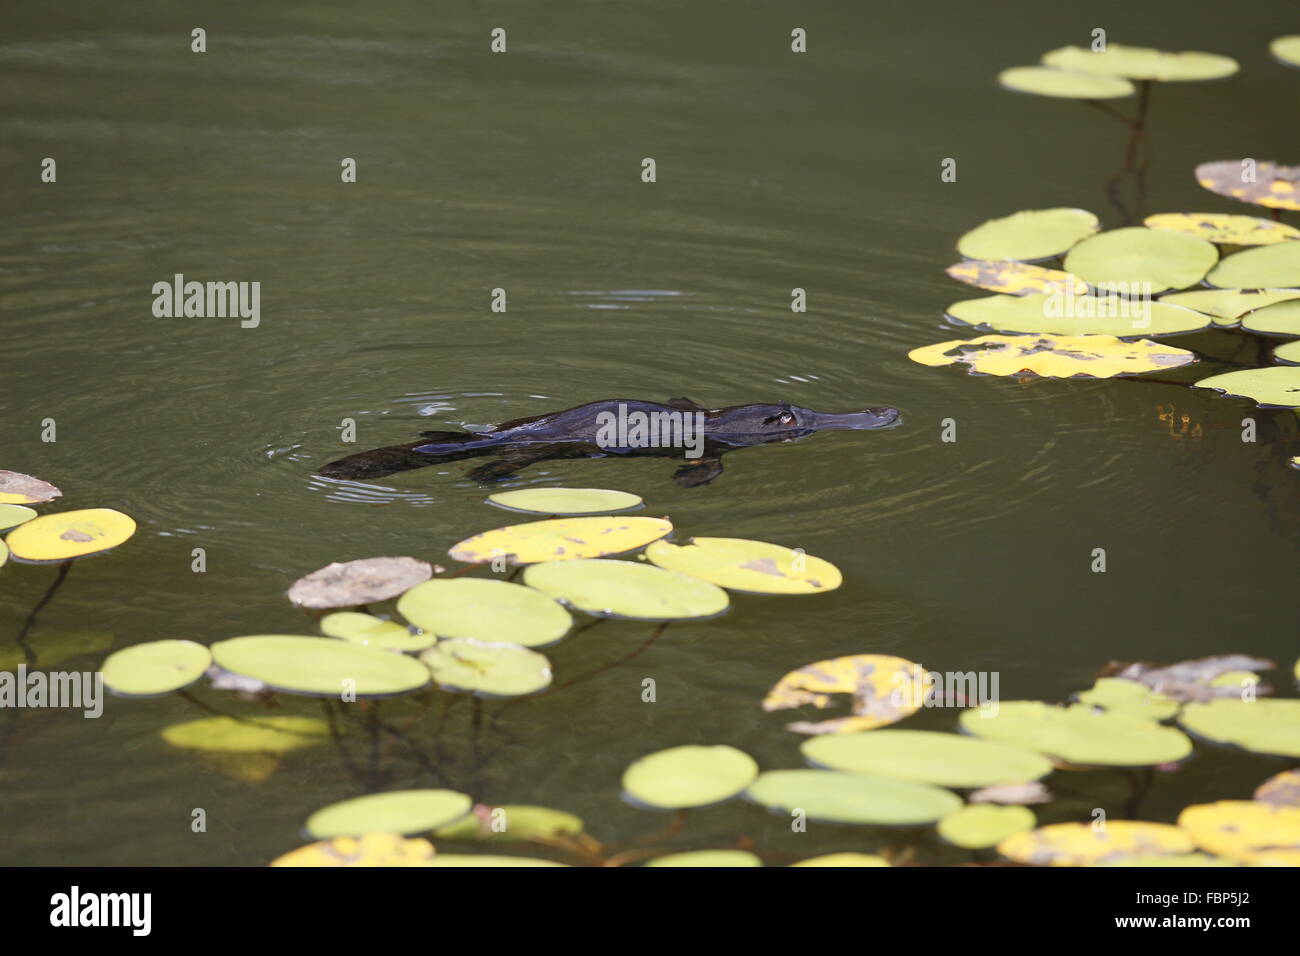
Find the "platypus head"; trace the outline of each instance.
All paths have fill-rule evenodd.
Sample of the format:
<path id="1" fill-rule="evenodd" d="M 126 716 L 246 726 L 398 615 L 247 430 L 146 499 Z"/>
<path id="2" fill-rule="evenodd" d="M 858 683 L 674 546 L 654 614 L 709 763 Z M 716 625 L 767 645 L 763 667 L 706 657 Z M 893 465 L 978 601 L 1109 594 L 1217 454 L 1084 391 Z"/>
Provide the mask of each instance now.
<path id="1" fill-rule="evenodd" d="M 847 413 L 822 413 L 784 402 L 780 403 L 738 406 L 722 410 L 707 422 L 706 431 L 709 436 L 718 440 L 755 438 L 759 441 L 772 441 L 798 437 L 822 430 L 861 430 L 885 428 L 898 423 L 900 414 L 897 409 L 890 407 L 874 407 Z"/>

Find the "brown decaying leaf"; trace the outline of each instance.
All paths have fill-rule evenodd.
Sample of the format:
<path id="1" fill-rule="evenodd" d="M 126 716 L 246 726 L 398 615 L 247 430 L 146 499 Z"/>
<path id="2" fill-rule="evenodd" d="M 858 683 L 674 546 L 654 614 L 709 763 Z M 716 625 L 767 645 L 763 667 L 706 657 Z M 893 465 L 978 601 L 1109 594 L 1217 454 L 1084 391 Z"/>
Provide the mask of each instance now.
<path id="1" fill-rule="evenodd" d="M 289 599 L 297 606 L 318 609 L 360 606 L 383 601 L 396 597 L 418 584 L 431 579 L 433 572 L 431 564 L 409 557 L 378 557 L 331 564 L 296 581 L 287 592 Z"/>
<path id="2" fill-rule="evenodd" d="M 23 503 L 29 504 L 43 502 L 61 496 L 61 491 L 50 483 L 26 474 L 0 469 L 0 494 L 23 496 Z"/>
<path id="3" fill-rule="evenodd" d="M 1209 683 L 1219 676 L 1234 671 L 1257 672 L 1274 668 L 1277 664 L 1270 660 L 1238 654 L 1212 656 L 1163 666 L 1140 662 L 1124 662 L 1112 661 L 1104 670 L 1102 675 L 1137 681 L 1155 692 L 1179 701 L 1204 701 L 1222 697 L 1239 697 L 1242 691 L 1238 686 L 1215 687 Z M 1254 691 L 1261 696 L 1271 693 L 1271 689 L 1262 684 L 1257 684 Z"/>

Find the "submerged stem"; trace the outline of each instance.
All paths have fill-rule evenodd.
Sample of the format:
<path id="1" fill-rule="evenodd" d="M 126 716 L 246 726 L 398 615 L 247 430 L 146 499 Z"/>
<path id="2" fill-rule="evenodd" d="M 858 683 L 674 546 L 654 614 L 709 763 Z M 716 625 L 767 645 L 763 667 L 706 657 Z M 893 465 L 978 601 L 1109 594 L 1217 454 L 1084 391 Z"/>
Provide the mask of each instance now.
<path id="1" fill-rule="evenodd" d="M 28 665 L 34 665 L 38 662 L 34 649 L 25 640 L 34 627 L 37 616 L 42 609 L 50 603 L 55 593 L 67 576 L 72 565 L 72 560 L 70 559 L 61 563 L 56 578 L 29 614 L 16 639 L 23 651 Z"/>

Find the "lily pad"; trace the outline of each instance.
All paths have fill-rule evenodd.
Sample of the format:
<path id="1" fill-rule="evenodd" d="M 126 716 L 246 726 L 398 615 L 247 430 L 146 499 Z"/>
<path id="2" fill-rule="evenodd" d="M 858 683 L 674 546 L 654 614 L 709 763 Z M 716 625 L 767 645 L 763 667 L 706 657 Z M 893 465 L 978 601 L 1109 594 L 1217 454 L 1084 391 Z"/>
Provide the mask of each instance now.
<path id="1" fill-rule="evenodd" d="M 1280 364 L 1296 365 L 1300 365 L 1300 341 L 1291 341 L 1276 347 L 1273 351 L 1273 355 L 1274 361 Z"/>
<path id="2" fill-rule="evenodd" d="M 1270 53 L 1281 63 L 1291 67 L 1300 68 L 1300 35 L 1288 35 L 1276 38 L 1270 42 Z"/>
<path id="3" fill-rule="evenodd" d="M 436 643 L 436 636 L 430 633 L 413 633 L 409 627 L 364 613 L 345 611 L 331 613 L 321 619 L 320 628 L 325 635 L 345 640 L 360 646 L 377 649 L 410 652 L 424 650 Z"/>
<path id="4" fill-rule="evenodd" d="M 1181 289 L 1199 282 L 1219 259 L 1218 252 L 1214 244 L 1196 236 L 1166 230 L 1130 227 L 1107 231 L 1084 240 L 1070 250 L 1064 261 L 1065 269 L 1093 286 L 1114 285 L 1132 295 L 1144 290 L 1154 294 L 1171 289 Z"/>
<path id="5" fill-rule="evenodd" d="M 521 565 L 541 562 L 610 556 L 637 550 L 671 532 L 673 527 L 667 519 L 616 516 L 612 517 L 586 517 L 553 519 L 499 528 L 470 537 L 453 546 L 449 553 L 456 560 L 473 564 L 486 563 L 500 557 L 508 563 Z"/>
<path id="6" fill-rule="evenodd" d="M 507 510 L 537 514 L 580 516 L 625 512 L 641 508 L 644 501 L 637 495 L 615 490 L 548 487 L 538 487 L 501 492 L 489 495 L 487 502 Z"/>
<path id="7" fill-rule="evenodd" d="M 1113 662 L 1107 668 L 1107 675 L 1138 683 L 1166 698 L 1178 701 L 1208 700 L 1217 697 L 1239 696 L 1243 672 L 1250 678 L 1256 677 L 1254 672 L 1269 670 L 1276 666 L 1274 661 L 1241 654 L 1227 654 L 1210 656 L 1161 666 L 1140 662 L 1127 663 Z M 1220 683 L 1220 679 L 1227 677 L 1227 681 Z"/>
<path id="8" fill-rule="evenodd" d="M 211 664 L 213 658 L 208 648 L 194 642 L 183 640 L 164 640 L 136 645 L 116 652 L 106 659 L 101 669 L 105 685 L 116 694 L 127 697 L 149 697 L 165 695 L 188 686 L 201 678 Z"/>
<path id="9" fill-rule="evenodd" d="M 723 745 L 704 746 L 688 745 L 662 750 L 642 758 L 629 765 L 622 778 L 622 788 L 627 798 L 636 804 L 653 809 L 680 809 L 704 806 L 721 802 L 736 796 L 754 781 L 758 774 L 758 765 L 749 755 L 735 748 Z"/>
<path id="10" fill-rule="evenodd" d="M 423 865 L 433 867 L 565 867 L 569 864 L 537 858 L 487 854 L 437 854 Z"/>
<path id="11" fill-rule="evenodd" d="M 654 858 L 643 865 L 650 867 L 758 867 L 763 865 L 761 859 L 752 853 L 739 850 L 702 850 L 670 854 Z"/>
<path id="12" fill-rule="evenodd" d="M 1210 853 L 1248 864 L 1267 866 L 1300 866 L 1300 808 L 1274 805 L 1253 801 L 1225 801 L 1189 806 L 1179 814 L 1178 826 L 1189 833 L 1198 846 Z"/>
<path id="13" fill-rule="evenodd" d="M 966 258 L 982 260 L 1012 260 L 1031 261 L 1051 258 L 1062 254 L 1082 239 L 1099 230 L 1099 221 L 1095 215 L 1085 210 L 1073 208 L 1050 208 L 1038 210 L 1025 210 L 1000 219 L 989 220 L 965 234 L 958 240 L 957 251 Z"/>
<path id="14" fill-rule="evenodd" d="M 1176 714 L 1181 706 L 1179 702 L 1154 692 L 1145 685 L 1134 680 L 1115 678 L 1099 678 L 1091 689 L 1075 696 L 1080 702 L 1091 707 L 1098 707 L 1109 712 L 1158 721 L 1166 719 Z"/>
<path id="15" fill-rule="evenodd" d="M 273 716 L 244 720 L 219 715 L 166 726 L 160 734 L 168 744 L 182 749 L 216 753 L 257 753 L 280 754 L 325 743 L 330 739 L 327 723 L 319 719 L 293 716 Z"/>
<path id="16" fill-rule="evenodd" d="M 1249 312 L 1289 299 L 1300 299 L 1300 289 L 1268 289 L 1251 291 L 1236 289 L 1202 289 L 1193 291 L 1173 293 L 1162 296 L 1160 302 L 1186 307 L 1213 316 L 1215 326 L 1235 326 L 1239 318 Z"/>
<path id="17" fill-rule="evenodd" d="M 1199 736 L 1219 743 L 1235 745 L 1255 753 L 1300 758 L 1300 699 L 1266 699 L 1244 700 L 1232 698 L 1222 698 L 1201 703 L 1192 703 L 1185 706 L 1177 719 L 1183 727 Z"/>
<path id="18" fill-rule="evenodd" d="M 469 693 L 482 697 L 509 697 L 530 695 L 542 691 L 550 685 L 552 679 L 551 662 L 543 655 L 516 644 L 500 642 L 485 642 L 456 638 L 442 641 L 420 655 L 420 659 L 428 668 L 439 687 L 448 690 Z"/>
<path id="19" fill-rule="evenodd" d="M 1274 366 L 1264 368 L 1240 370 L 1209 377 L 1193 384 L 1198 388 L 1215 389 L 1227 395 L 1252 399 L 1261 407 L 1300 407 L 1300 366 Z"/>
<path id="20" fill-rule="evenodd" d="M 264 682 L 268 687 L 285 692 L 313 696 L 338 696 L 351 692 L 359 698 L 393 696 L 422 688 L 429 683 L 429 671 L 417 661 L 405 656 L 329 638 L 282 635 L 253 635 L 217 642 L 211 648 L 214 661 L 220 667 L 239 675 Z"/>
<path id="21" fill-rule="evenodd" d="M 1265 781 L 1254 791 L 1253 800 L 1277 806 L 1300 807 L 1300 770 L 1293 769 L 1278 773 Z"/>
<path id="22" fill-rule="evenodd" d="M 428 581 L 408 591 L 397 603 L 397 609 L 407 620 L 426 631 L 441 637 L 506 642 L 531 647 L 553 644 L 565 636 L 572 626 L 572 616 L 550 596 L 520 584 L 490 579 L 458 578 L 453 580 Z"/>
<path id="23" fill-rule="evenodd" d="M 1172 231 L 1197 237 L 1213 243 L 1246 246 L 1270 245 L 1275 243 L 1300 239 L 1300 230 L 1283 223 L 1251 216 L 1219 213 L 1167 213 L 1148 216 L 1144 221 L 1144 225 L 1151 229 Z"/>
<path id="24" fill-rule="evenodd" d="M 1088 72 L 1137 80 L 1151 80 L 1164 82 L 1213 80 L 1233 75 L 1240 69 L 1238 63 L 1232 58 L 1216 54 L 1192 51 L 1170 52 L 1156 49 L 1108 43 L 1104 51 L 1096 52 L 1079 46 L 1067 46 L 1049 52 L 1042 57 L 1042 63 L 1055 68 Z"/>
<path id="25" fill-rule="evenodd" d="M 1191 753 L 1192 742 L 1178 730 L 1152 721 L 1117 713 L 1097 712 L 1084 705 L 1061 707 L 1035 701 L 1009 701 L 964 711 L 958 719 L 962 729 L 975 735 L 1014 744 L 1052 756 L 1071 764 L 1086 766 L 1146 766 L 1180 761 Z"/>
<path id="26" fill-rule="evenodd" d="M 1120 98 L 1132 95 L 1135 91 L 1133 84 L 1126 79 L 1076 70 L 1065 70 L 1052 67 L 1034 65 L 1009 68 L 999 74 L 998 81 L 1002 86 L 1012 91 L 1052 97 L 1090 100 Z"/>
<path id="27" fill-rule="evenodd" d="M 1119 856 L 1093 865 L 1100 867 L 1157 867 L 1161 868 L 1178 867 L 1227 867 L 1239 865 L 1234 862 L 1200 853 L 1190 853 L 1186 854 L 1152 855 Z"/>
<path id="28" fill-rule="evenodd" d="M 1218 288 L 1247 289 L 1268 289 L 1300 285 L 1300 243 L 1290 242 L 1245 249 L 1226 257 L 1206 275 L 1206 284 Z"/>
<path id="29" fill-rule="evenodd" d="M 654 542 L 646 551 L 646 557 L 658 567 L 681 572 L 731 590 L 753 593 L 780 594 L 801 594 L 826 592 L 838 588 L 842 582 L 841 572 L 828 561 L 797 550 L 766 542 L 735 538 L 695 537 L 682 546 L 665 541 Z"/>
<path id="30" fill-rule="evenodd" d="M 698 577 L 645 564 L 618 560 L 586 559 L 576 561 L 548 562 L 532 565 L 525 570 L 524 579 L 528 586 L 594 616 L 657 621 L 670 621 L 709 618 L 723 613 L 729 605 L 729 598 L 724 590 Z"/>
<path id="31" fill-rule="evenodd" d="M 7 530 L 31 520 L 39 514 L 33 509 L 18 504 L 0 504 L 0 530 Z"/>
<path id="32" fill-rule="evenodd" d="M 937 826 L 938 833 L 948 843 L 967 849 L 980 849 L 995 846 L 1011 835 L 1033 829 L 1037 822 L 1034 813 L 1022 806 L 998 806 L 991 803 L 965 806 L 940 820 Z"/>
<path id="33" fill-rule="evenodd" d="M 849 852 L 841 852 L 805 859 L 789 865 L 795 867 L 888 867 L 892 865 L 883 857 L 878 855 Z"/>
<path id="34" fill-rule="evenodd" d="M 131 517 L 112 509 L 96 508 L 76 510 L 38 517 L 19 526 L 9 533 L 6 542 L 14 557 L 31 562 L 46 562 L 61 561 L 100 553 L 120 545 L 134 535 L 137 525 Z"/>
<path id="35" fill-rule="evenodd" d="M 787 729 L 807 734 L 856 733 L 891 724 L 911 715 L 921 708 L 932 682 L 922 666 L 906 659 L 885 655 L 863 654 L 819 661 L 803 666 L 783 676 L 767 694 L 761 707 L 768 712 L 810 705 L 822 709 L 831 705 L 833 694 L 852 694 L 852 716 L 816 723 L 798 722 L 787 725 Z"/>
<path id="36" fill-rule="evenodd" d="M 1111 863 L 1126 857 L 1143 856 L 1175 856 L 1192 852 L 1196 848 L 1187 833 L 1178 827 L 1165 824 L 1109 819 L 1102 828 L 1096 828 L 1090 823 L 1060 823 L 1009 836 L 998 844 L 998 853 L 1017 862 L 1042 866 L 1087 866 Z"/>
<path id="37" fill-rule="evenodd" d="M 1240 326 L 1247 331 L 1259 334 L 1292 337 L 1300 337 L 1300 299 L 1292 299 L 1265 306 L 1242 317 Z"/>
<path id="38" fill-rule="evenodd" d="M 2 541 L 0 541 L 0 566 L 3 566 L 7 561 L 9 554 L 8 546 Z"/>
<path id="39" fill-rule="evenodd" d="M 1047 378 L 1105 378 L 1165 370 L 1197 362 L 1195 353 L 1145 339 L 1126 341 L 1110 335 L 994 335 L 967 340 L 954 340 L 912 350 L 908 355 L 911 360 L 929 366 L 965 364 L 972 374 L 1019 377 L 1031 374 Z"/>
<path id="40" fill-rule="evenodd" d="M 32 476 L 12 471 L 0 470 L 0 504 L 31 504 L 45 502 L 61 496 L 61 491 L 50 483 Z"/>
<path id="41" fill-rule="evenodd" d="M 1012 260 L 994 261 L 968 259 L 948 267 L 947 274 L 958 281 L 974 286 L 1003 294 L 1020 295 L 1031 293 L 1045 293 L 1067 289 L 1077 294 L 1087 293 L 1087 285 L 1080 279 L 1066 272 Z"/>
<path id="42" fill-rule="evenodd" d="M 387 833 L 405 836 L 430 832 L 455 822 L 468 814 L 474 801 L 464 793 L 443 789 L 417 789 L 371 794 L 333 804 L 316 811 L 306 821 L 305 830 L 312 838 L 321 839 L 377 833 Z"/>
<path id="43" fill-rule="evenodd" d="M 522 805 L 506 805 L 497 807 L 475 807 L 475 811 L 455 823 L 436 829 L 434 836 L 443 840 L 510 842 L 521 842 L 575 836 L 583 832 L 584 822 L 573 814 L 546 807 Z"/>
<path id="44" fill-rule="evenodd" d="M 1238 159 L 1231 159 L 1204 163 L 1196 166 L 1195 175 L 1199 184 L 1212 192 L 1245 202 L 1270 208 L 1300 210 L 1300 167 L 1286 167 L 1270 161 L 1257 162 Z"/>
<path id="45" fill-rule="evenodd" d="M 1043 783 L 1035 781 L 1027 783 L 993 785 L 974 791 L 968 795 L 968 802 L 972 804 L 983 803 L 991 803 L 1005 805 L 1024 805 L 1048 803 L 1055 799 Z"/>
<path id="46" fill-rule="evenodd" d="M 829 770 L 802 769 L 771 771 L 761 774 L 745 793 L 748 798 L 772 809 L 786 812 L 801 811 L 811 820 L 835 823 L 878 825 L 911 825 L 932 823 L 962 807 L 961 799 L 949 791 L 921 783 Z"/>
<path id="47" fill-rule="evenodd" d="M 377 603 L 396 597 L 432 576 L 431 564 L 408 557 L 380 557 L 333 563 L 299 579 L 287 591 L 288 598 L 297 606 L 318 609 L 353 607 Z"/>
<path id="48" fill-rule="evenodd" d="M 948 307 L 946 315 L 960 323 L 1007 333 L 1078 335 L 1100 334 L 1131 338 L 1179 334 L 1198 331 L 1210 325 L 1209 315 L 1161 301 L 1132 299 L 1115 294 L 1062 297 L 1056 294 L 1027 294 L 1020 296 L 997 295 L 959 301 Z"/>
<path id="49" fill-rule="evenodd" d="M 835 770 L 887 777 L 956 788 L 972 788 L 1036 780 L 1052 772 L 1052 764 L 1040 754 L 1021 747 L 948 733 L 913 730 L 880 730 L 867 733 L 815 737 L 804 742 L 800 749 L 809 763 Z"/>
<path id="50" fill-rule="evenodd" d="M 390 832 L 350 837 L 343 837 L 314 843 L 289 852 L 271 862 L 270 866 L 279 867 L 394 867 L 425 866 L 435 855 L 434 845 L 423 839 L 405 839 Z"/>

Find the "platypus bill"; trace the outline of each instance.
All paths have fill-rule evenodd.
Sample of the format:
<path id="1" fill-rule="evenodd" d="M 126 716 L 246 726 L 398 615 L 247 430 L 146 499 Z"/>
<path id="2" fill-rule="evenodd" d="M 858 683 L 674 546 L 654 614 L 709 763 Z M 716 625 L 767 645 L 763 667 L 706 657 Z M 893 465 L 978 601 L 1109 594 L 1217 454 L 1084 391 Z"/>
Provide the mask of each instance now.
<path id="1" fill-rule="evenodd" d="M 470 471 L 467 477 L 484 484 L 513 477 L 520 469 L 544 460 L 586 457 L 627 456 L 654 456 L 685 459 L 673 476 L 684 488 L 706 484 L 722 473 L 721 455 L 734 449 L 801 438 L 821 430 L 886 428 L 899 423 L 899 410 L 882 406 L 841 414 L 820 413 L 784 402 L 706 409 L 683 397 L 663 403 L 616 399 L 590 403 L 555 412 L 509 421 L 478 432 L 431 431 L 422 433 L 419 440 L 358 453 L 324 465 L 317 474 L 332 479 L 362 480 L 383 477 L 402 471 L 481 456 L 496 458 Z"/>

